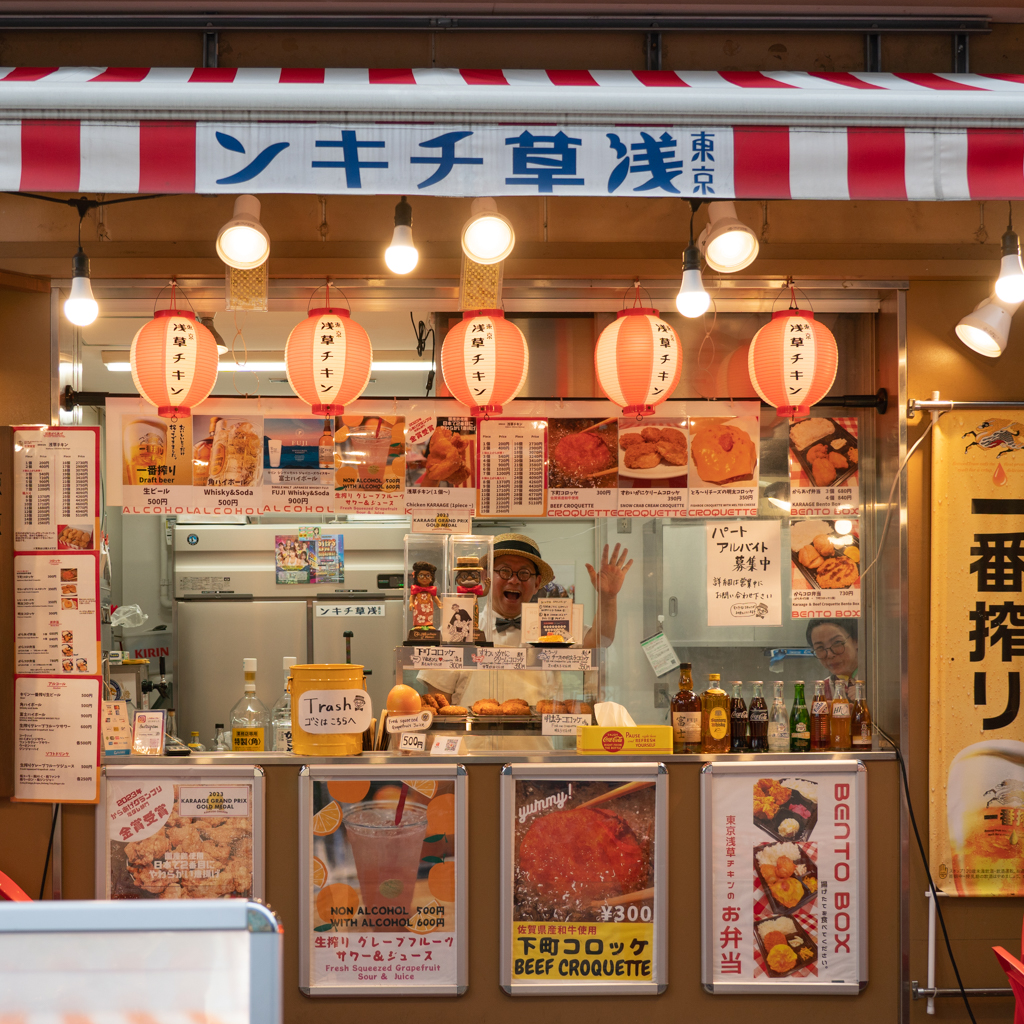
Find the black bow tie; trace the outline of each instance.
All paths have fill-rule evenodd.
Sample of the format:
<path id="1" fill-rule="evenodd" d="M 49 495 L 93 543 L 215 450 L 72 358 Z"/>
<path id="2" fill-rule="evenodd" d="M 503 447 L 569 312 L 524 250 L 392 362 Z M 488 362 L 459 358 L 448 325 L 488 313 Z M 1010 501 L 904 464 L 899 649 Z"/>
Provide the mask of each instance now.
<path id="1" fill-rule="evenodd" d="M 498 617 L 495 623 L 496 632 L 503 633 L 509 629 L 521 629 L 521 616 L 510 619 Z"/>

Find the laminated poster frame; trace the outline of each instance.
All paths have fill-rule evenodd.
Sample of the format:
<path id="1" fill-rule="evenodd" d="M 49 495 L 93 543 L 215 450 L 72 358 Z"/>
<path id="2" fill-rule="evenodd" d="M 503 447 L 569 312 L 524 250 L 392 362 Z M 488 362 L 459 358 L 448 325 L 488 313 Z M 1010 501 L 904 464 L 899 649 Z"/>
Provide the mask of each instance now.
<path id="1" fill-rule="evenodd" d="M 300 770 L 298 782 L 299 810 L 298 819 L 299 841 L 298 903 L 299 911 L 299 990 L 313 997 L 349 997 L 462 996 L 468 987 L 468 771 L 464 764 L 364 765 L 307 765 Z M 314 919 L 313 848 L 314 787 L 316 783 L 344 782 L 357 780 L 399 786 L 404 782 L 423 780 L 450 781 L 454 783 L 455 807 L 455 911 L 454 920 L 455 972 L 454 983 L 404 983 L 373 981 L 354 981 L 329 985 L 317 982 L 314 977 L 316 956 L 312 928 Z M 395 935 L 408 936 L 413 932 L 396 932 Z"/>
<path id="2" fill-rule="evenodd" d="M 730 763 L 715 762 L 703 764 L 700 778 L 702 987 L 711 994 L 806 995 L 858 995 L 868 984 L 867 795 L 867 770 L 864 762 L 854 759 L 809 762 L 796 759 Z M 759 778 L 772 777 L 796 777 L 813 781 L 838 783 L 843 775 L 848 780 L 853 804 L 849 819 L 842 819 L 842 824 L 849 824 L 856 830 L 850 848 L 849 887 L 854 890 L 855 907 L 850 915 L 857 927 L 851 950 L 856 960 L 850 978 L 787 979 L 770 977 L 762 971 L 761 977 L 731 981 L 715 980 L 715 957 L 719 950 L 719 930 L 724 926 L 716 913 L 715 892 L 716 869 L 726 867 L 716 863 L 716 852 L 720 861 L 723 851 L 715 849 L 714 790 L 716 781 L 741 779 L 754 785 Z M 843 840 L 834 833 L 832 824 L 840 822 L 838 813 L 816 820 L 812 835 L 819 851 L 819 868 L 828 861 L 820 853 L 836 848 Z M 737 842 L 736 863 L 743 867 L 735 873 L 752 887 L 754 866 L 750 844 L 740 850 Z M 773 837 L 766 831 L 757 831 L 757 843 L 772 843 Z M 836 910 L 830 898 L 830 936 L 835 929 Z M 754 937 L 745 947 L 752 957 Z M 820 890 L 815 904 L 822 903 Z"/>
<path id="3" fill-rule="evenodd" d="M 107 810 L 109 782 L 135 780 L 152 785 L 156 782 L 204 787 L 251 785 L 252 829 L 252 894 L 250 900 L 265 901 L 265 777 L 262 767 L 253 765 L 184 765 L 180 766 L 146 765 L 108 765 L 101 766 L 95 838 L 95 885 L 96 899 L 111 900 L 111 850 L 107 825 Z M 243 898 L 231 896 L 231 900 Z"/>
<path id="4" fill-rule="evenodd" d="M 626 762 L 569 766 L 557 764 L 513 763 L 503 766 L 500 780 L 501 822 L 500 984 L 503 990 L 513 996 L 658 995 L 666 990 L 668 977 L 668 770 L 662 762 Z M 529 980 L 513 978 L 513 949 L 516 821 L 516 783 L 525 780 L 544 782 L 586 783 L 591 782 L 609 783 L 654 782 L 654 853 L 651 864 L 655 894 L 653 901 L 653 944 L 650 980 L 619 980 L 586 978 L 567 980 L 557 977 Z"/>

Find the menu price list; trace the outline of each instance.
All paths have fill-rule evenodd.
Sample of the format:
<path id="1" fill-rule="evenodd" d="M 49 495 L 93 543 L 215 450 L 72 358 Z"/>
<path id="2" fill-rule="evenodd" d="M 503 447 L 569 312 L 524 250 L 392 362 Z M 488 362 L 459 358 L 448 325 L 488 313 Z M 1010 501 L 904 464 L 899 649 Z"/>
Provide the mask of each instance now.
<path id="1" fill-rule="evenodd" d="M 15 677 L 15 801 L 96 803 L 98 799 L 99 710 L 101 681 L 99 677 L 87 676 L 21 675 Z"/>
<path id="2" fill-rule="evenodd" d="M 16 550 L 95 549 L 97 545 L 99 514 L 99 429 L 95 427 L 68 427 L 51 429 L 17 428 L 14 433 L 15 504 L 14 546 Z"/>
<path id="3" fill-rule="evenodd" d="M 17 672 L 26 674 L 51 673 L 67 675 L 90 675 L 99 674 L 98 553 L 52 552 L 48 553 L 16 552 L 14 569 L 15 583 L 15 659 Z"/>
<path id="4" fill-rule="evenodd" d="M 547 504 L 546 455 L 547 421 L 519 420 L 497 420 L 481 422 L 479 436 L 479 514 L 485 516 L 544 516 Z"/>

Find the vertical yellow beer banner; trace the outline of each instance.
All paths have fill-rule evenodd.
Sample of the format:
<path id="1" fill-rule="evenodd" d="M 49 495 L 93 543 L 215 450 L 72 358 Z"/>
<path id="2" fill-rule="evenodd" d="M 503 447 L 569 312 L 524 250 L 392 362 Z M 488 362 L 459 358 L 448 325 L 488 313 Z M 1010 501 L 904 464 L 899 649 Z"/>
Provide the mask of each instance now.
<path id="1" fill-rule="evenodd" d="M 1024 716 L 1020 715 L 1021 671 L 1024 666 L 1024 418 L 1015 421 L 999 411 L 946 412 L 934 428 L 932 479 L 930 788 L 930 860 L 938 886 L 949 895 L 1010 896 L 1024 895 Z"/>

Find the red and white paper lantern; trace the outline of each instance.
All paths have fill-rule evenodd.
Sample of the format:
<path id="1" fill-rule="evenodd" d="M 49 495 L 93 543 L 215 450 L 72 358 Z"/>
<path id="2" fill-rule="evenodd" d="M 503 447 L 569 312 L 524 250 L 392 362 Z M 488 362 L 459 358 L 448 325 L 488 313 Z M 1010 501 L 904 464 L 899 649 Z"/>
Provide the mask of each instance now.
<path id="1" fill-rule="evenodd" d="M 156 407 L 159 416 L 170 419 L 190 416 L 193 408 L 206 399 L 214 388 L 218 371 L 217 343 L 210 330 L 197 321 L 193 313 L 175 309 L 164 309 L 156 312 L 153 318 L 138 331 L 132 342 L 130 357 L 132 375 L 136 387 L 145 400 Z"/>
<path id="2" fill-rule="evenodd" d="M 463 315 L 463 320 L 452 328 L 444 339 L 441 356 L 443 377 L 446 387 L 461 404 L 468 406 L 475 417 L 500 414 L 504 405 L 516 397 L 525 383 L 529 365 L 529 351 L 525 337 L 515 325 L 506 320 L 502 309 L 467 310 Z"/>
<path id="3" fill-rule="evenodd" d="M 595 368 L 599 385 L 608 399 L 622 408 L 625 415 L 651 415 L 655 406 L 670 397 L 679 382 L 682 366 L 682 355 L 680 341 L 674 329 L 661 319 L 657 309 L 636 307 L 620 311 L 617 318 L 601 332 L 595 350 Z"/>
<path id="4" fill-rule="evenodd" d="M 293 328 L 286 343 L 285 355 L 286 371 L 290 386 L 298 397 L 310 406 L 313 415 L 341 415 L 345 406 L 359 398 L 368 384 L 372 366 L 372 347 L 369 337 L 361 325 L 351 319 L 347 309 L 321 308 L 312 310 L 307 318 Z"/>
<path id="5" fill-rule="evenodd" d="M 838 364 L 838 352 L 835 339 L 830 330 L 815 319 L 811 311 L 790 309 L 776 312 L 770 321 L 754 335 L 748 353 L 748 370 L 751 382 L 761 399 L 776 408 L 780 416 L 808 415 L 810 407 L 823 399 L 834 383 Z"/>

